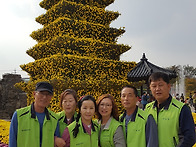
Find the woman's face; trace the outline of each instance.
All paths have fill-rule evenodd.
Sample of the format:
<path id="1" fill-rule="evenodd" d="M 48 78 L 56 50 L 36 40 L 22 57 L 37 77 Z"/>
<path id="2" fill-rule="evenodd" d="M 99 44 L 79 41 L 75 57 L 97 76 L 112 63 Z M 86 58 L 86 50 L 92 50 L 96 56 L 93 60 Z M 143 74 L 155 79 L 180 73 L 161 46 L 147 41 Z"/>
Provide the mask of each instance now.
<path id="1" fill-rule="evenodd" d="M 102 118 L 105 117 L 110 117 L 112 112 L 112 103 L 111 99 L 107 98 L 104 98 L 99 104 L 98 110 L 102 117 Z"/>
<path id="2" fill-rule="evenodd" d="M 90 124 L 88 123 L 92 121 L 91 120 L 95 112 L 95 106 L 93 101 L 91 100 L 86 100 L 82 102 L 82 105 L 80 109 L 82 110 L 80 110 L 82 122 L 86 124 Z"/>
<path id="3" fill-rule="evenodd" d="M 75 112 L 77 103 L 76 102 L 73 95 L 71 94 L 67 94 L 63 99 L 62 104 L 63 110 L 64 110 L 66 114 L 74 114 Z"/>

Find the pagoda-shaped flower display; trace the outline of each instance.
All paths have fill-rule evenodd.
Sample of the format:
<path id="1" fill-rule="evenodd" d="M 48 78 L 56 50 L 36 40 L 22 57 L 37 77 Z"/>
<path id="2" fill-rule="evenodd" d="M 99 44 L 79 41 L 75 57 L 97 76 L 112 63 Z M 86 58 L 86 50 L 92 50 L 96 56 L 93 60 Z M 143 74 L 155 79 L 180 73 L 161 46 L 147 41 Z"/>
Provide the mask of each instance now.
<path id="1" fill-rule="evenodd" d="M 50 108 L 54 111 L 59 111 L 59 96 L 66 88 L 74 88 L 77 92 L 78 96 L 86 95 L 87 94 L 92 95 L 96 98 L 102 94 L 109 93 L 115 96 L 117 102 L 120 100 L 120 89 L 125 85 L 130 83 L 127 80 L 127 73 L 135 66 L 136 62 L 125 62 L 119 61 L 120 55 L 130 49 L 129 45 L 117 44 L 117 38 L 125 32 L 125 30 L 121 28 L 118 29 L 110 27 L 110 23 L 118 17 L 120 13 L 106 10 L 107 6 L 114 2 L 114 0 L 44 0 L 39 4 L 42 8 L 46 9 L 46 13 L 36 18 L 37 22 L 43 25 L 43 28 L 32 32 L 31 37 L 38 43 L 27 51 L 28 55 L 36 60 L 27 64 L 21 65 L 21 68 L 29 74 L 31 80 L 27 83 L 19 83 L 18 85 L 23 91 L 27 92 L 28 97 L 27 101 L 28 105 L 32 103 L 34 99 L 32 95 L 32 92 L 36 83 L 40 81 L 49 81 L 54 87 L 54 96 L 51 102 Z"/>

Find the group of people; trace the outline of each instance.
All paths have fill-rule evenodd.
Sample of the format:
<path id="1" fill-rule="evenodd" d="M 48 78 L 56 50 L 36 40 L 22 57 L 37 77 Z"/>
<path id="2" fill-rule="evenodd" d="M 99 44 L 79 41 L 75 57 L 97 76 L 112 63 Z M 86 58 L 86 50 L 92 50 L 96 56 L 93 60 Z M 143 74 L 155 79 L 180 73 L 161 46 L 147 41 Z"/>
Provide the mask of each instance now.
<path id="1" fill-rule="evenodd" d="M 196 113 L 196 90 L 193 94 L 192 96 L 192 93 L 189 94 L 189 98 L 185 98 L 182 92 L 181 96 L 180 97 L 178 93 L 177 93 L 174 98 L 178 100 L 178 101 L 182 101 L 181 102 L 186 104 L 190 106 L 191 107 L 193 107 L 193 110 L 192 111 Z"/>
<path id="2" fill-rule="evenodd" d="M 114 98 L 111 94 L 104 94 L 95 100 L 94 96 L 88 95 L 82 96 L 78 101 L 76 92 L 72 89 L 68 89 L 63 92 L 60 97 L 60 104 L 63 111 L 56 114 L 48 109 L 47 108 L 53 95 L 53 86 L 47 82 L 38 82 L 33 93 L 35 100 L 30 106 L 16 110 L 12 118 L 10 127 L 9 146 L 12 147 L 51 147 L 55 146 L 60 147 L 126 147 L 170 147 L 174 146 L 187 147 L 192 147 L 195 142 L 195 125 L 190 111 L 188 107 L 182 103 L 172 98 L 169 93 L 170 89 L 169 76 L 166 74 L 158 72 L 152 74 L 149 78 L 149 84 L 152 94 L 156 100 L 146 105 L 144 110 L 137 107 L 138 93 L 136 88 L 130 85 L 124 86 L 121 91 L 121 103 L 124 108 L 124 112 L 120 115 Z M 78 108 L 78 112 L 76 112 L 76 108 Z M 96 119 L 93 118 L 96 114 Z"/>
<path id="3" fill-rule="evenodd" d="M 177 99 L 177 100 L 182 102 L 185 103 L 186 101 L 186 100 L 183 93 L 182 92 L 181 97 L 178 93 L 175 95 L 175 99 Z"/>

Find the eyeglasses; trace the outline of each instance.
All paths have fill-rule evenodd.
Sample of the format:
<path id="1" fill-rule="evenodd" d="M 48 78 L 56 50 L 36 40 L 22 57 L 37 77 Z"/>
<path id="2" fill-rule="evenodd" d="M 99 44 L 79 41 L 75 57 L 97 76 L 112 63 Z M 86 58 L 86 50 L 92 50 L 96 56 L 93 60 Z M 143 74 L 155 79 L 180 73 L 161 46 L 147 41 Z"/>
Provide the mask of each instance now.
<path id="1" fill-rule="evenodd" d="M 100 107 L 104 108 L 102 107 L 106 106 L 104 107 L 108 108 L 112 106 L 111 104 L 107 104 L 106 102 L 106 104 L 102 103 L 101 102 Z"/>

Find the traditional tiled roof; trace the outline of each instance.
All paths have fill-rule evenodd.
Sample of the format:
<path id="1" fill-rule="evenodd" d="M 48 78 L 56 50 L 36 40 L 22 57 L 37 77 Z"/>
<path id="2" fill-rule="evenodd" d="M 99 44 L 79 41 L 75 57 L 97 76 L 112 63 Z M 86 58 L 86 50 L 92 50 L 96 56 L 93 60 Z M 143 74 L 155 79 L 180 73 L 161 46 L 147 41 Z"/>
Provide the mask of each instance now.
<path id="1" fill-rule="evenodd" d="M 137 66 L 130 71 L 127 75 L 128 81 L 133 82 L 141 81 L 143 80 L 147 81 L 150 75 L 155 72 L 163 72 L 169 75 L 170 79 L 174 78 L 178 77 L 177 76 L 176 72 L 171 70 L 159 67 L 147 61 L 148 60 L 145 56 L 145 53 L 143 53 L 143 57 L 139 60 L 141 60 L 137 65 Z"/>

